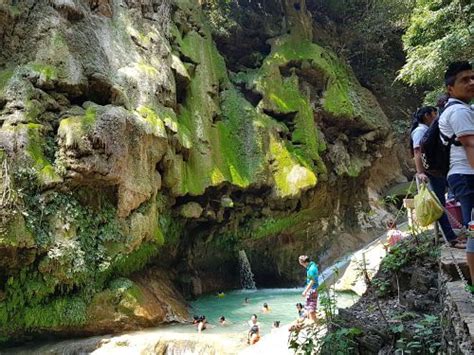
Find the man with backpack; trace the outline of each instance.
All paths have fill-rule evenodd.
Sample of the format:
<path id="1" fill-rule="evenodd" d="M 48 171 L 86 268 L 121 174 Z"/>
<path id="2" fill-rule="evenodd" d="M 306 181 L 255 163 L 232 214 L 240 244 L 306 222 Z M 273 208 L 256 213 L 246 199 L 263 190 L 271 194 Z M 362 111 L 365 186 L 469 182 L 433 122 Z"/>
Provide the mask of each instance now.
<path id="1" fill-rule="evenodd" d="M 471 64 L 467 62 L 455 62 L 450 64 L 445 74 L 445 83 L 450 97 L 439 120 L 439 128 L 441 139 L 448 150 L 449 163 L 448 182 L 451 189 L 461 204 L 463 222 L 466 227 L 471 220 L 471 212 L 474 207 L 474 111 L 469 104 L 474 98 L 474 72 Z M 474 239 L 469 237 L 466 249 L 472 284 L 474 283 Z"/>

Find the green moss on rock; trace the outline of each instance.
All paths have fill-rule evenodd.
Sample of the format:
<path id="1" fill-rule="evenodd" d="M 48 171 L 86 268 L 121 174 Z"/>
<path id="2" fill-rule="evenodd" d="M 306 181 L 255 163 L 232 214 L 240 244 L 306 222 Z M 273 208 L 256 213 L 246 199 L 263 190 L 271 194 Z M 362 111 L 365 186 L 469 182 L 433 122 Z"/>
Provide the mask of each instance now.
<path id="1" fill-rule="evenodd" d="M 32 167 L 37 174 L 38 182 L 42 185 L 47 185 L 61 182 L 62 180 L 55 171 L 51 163 L 49 162 L 44 153 L 44 148 L 46 143 L 42 133 L 43 127 L 41 124 L 29 123 L 25 125 L 17 125 L 15 129 L 19 130 L 26 129 L 28 138 L 28 142 L 26 148 L 26 152 L 31 159 L 33 164 Z"/>
<path id="2" fill-rule="evenodd" d="M 250 225 L 249 229 L 249 233 L 251 239 L 257 239 L 264 238 L 277 235 L 283 232 L 288 232 L 292 230 L 292 228 L 302 228 L 299 226 L 304 225 L 308 222 L 314 221 L 314 217 L 315 215 L 314 211 L 309 209 L 310 210 L 303 210 L 299 212 L 292 214 L 288 216 L 276 217 L 270 217 L 266 219 L 255 221 Z"/>
<path id="3" fill-rule="evenodd" d="M 10 80 L 14 74 L 14 70 L 10 69 L 7 69 L 0 71 L 0 96 L 3 92 L 3 91 L 7 86 Z"/>
<path id="4" fill-rule="evenodd" d="M 141 269 L 149 262 L 151 258 L 157 255 L 160 249 L 160 245 L 156 243 L 150 242 L 145 242 L 139 246 L 137 250 L 134 251 L 129 254 L 123 256 L 116 261 L 113 266 L 115 273 L 123 275 L 128 275 L 136 271 Z"/>
<path id="5" fill-rule="evenodd" d="M 142 119 L 145 126 L 145 131 L 147 134 L 151 134 L 157 137 L 165 138 L 167 137 L 164 123 L 164 119 L 171 120 L 170 116 L 173 116 L 167 111 L 163 110 L 163 112 L 158 113 L 155 109 L 145 106 L 139 106 L 136 111 Z"/>
<path id="6" fill-rule="evenodd" d="M 293 197 L 299 195 L 303 191 L 316 185 L 317 179 L 313 171 L 299 164 L 293 155 L 288 150 L 282 142 L 280 142 L 273 137 L 271 137 L 270 146 L 270 151 L 274 159 L 273 174 L 278 196 L 285 197 Z"/>
<path id="7" fill-rule="evenodd" d="M 98 106 L 90 105 L 86 109 L 83 115 L 67 117 L 61 120 L 58 131 L 58 136 L 63 140 L 66 147 L 81 147 L 83 137 L 94 128 L 97 120 L 97 116 L 99 108 Z"/>
<path id="8" fill-rule="evenodd" d="M 165 181 L 175 180 L 175 194 L 202 194 L 208 186 L 215 186 L 227 181 L 237 186 L 246 187 L 261 173 L 264 160 L 263 146 L 260 135 L 254 127 L 254 121 L 259 119 L 257 112 L 230 84 L 227 74 L 224 60 L 209 37 L 204 37 L 192 30 L 183 37 L 178 39 L 182 53 L 198 64 L 191 79 L 186 97 L 177 120 L 177 131 L 184 131 L 190 139 L 190 147 L 189 156 L 186 161 L 178 159 L 173 162 L 175 171 L 170 171 L 176 178 L 165 177 Z"/>
<path id="9" fill-rule="evenodd" d="M 31 65 L 30 63 L 30 68 L 35 72 L 39 74 L 41 79 L 45 81 L 50 81 L 57 80 L 58 78 L 58 69 L 53 66 L 48 64 L 36 63 L 32 63 Z"/>

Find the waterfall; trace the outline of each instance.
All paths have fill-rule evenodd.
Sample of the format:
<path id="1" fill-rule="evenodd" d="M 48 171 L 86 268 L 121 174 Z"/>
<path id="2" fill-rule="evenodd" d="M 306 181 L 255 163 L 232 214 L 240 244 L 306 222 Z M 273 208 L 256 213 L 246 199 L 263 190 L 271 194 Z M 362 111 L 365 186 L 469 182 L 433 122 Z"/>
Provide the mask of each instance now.
<path id="1" fill-rule="evenodd" d="M 251 270 L 251 268 L 250 263 L 246 254 L 244 250 L 240 250 L 239 253 L 239 257 L 240 277 L 241 287 L 244 289 L 256 289 L 256 286 L 254 280 L 254 276 Z"/>

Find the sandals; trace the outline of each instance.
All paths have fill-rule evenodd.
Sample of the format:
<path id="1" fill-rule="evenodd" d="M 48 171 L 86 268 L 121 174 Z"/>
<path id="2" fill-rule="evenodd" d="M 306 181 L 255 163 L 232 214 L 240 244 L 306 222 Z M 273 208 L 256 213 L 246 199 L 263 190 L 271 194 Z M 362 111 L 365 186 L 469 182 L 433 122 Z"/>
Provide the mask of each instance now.
<path id="1" fill-rule="evenodd" d="M 458 238 L 451 241 L 449 241 L 449 246 L 452 248 L 460 249 L 464 249 L 466 248 L 466 244 L 464 240 L 461 240 Z"/>

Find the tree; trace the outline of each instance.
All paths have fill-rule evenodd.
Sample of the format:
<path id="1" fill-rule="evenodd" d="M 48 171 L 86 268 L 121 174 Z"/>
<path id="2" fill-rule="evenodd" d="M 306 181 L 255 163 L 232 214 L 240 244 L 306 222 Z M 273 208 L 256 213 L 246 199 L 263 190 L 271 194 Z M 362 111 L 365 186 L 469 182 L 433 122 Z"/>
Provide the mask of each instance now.
<path id="1" fill-rule="evenodd" d="M 448 63 L 457 60 L 472 60 L 474 56 L 474 4 L 469 0 L 417 0 L 408 28 L 403 38 L 404 48 L 407 54 L 407 61 L 400 72 L 398 78 L 411 85 L 425 85 L 432 91 L 427 95 L 426 102 L 432 102 L 436 94 L 443 90 L 443 74 Z"/>

